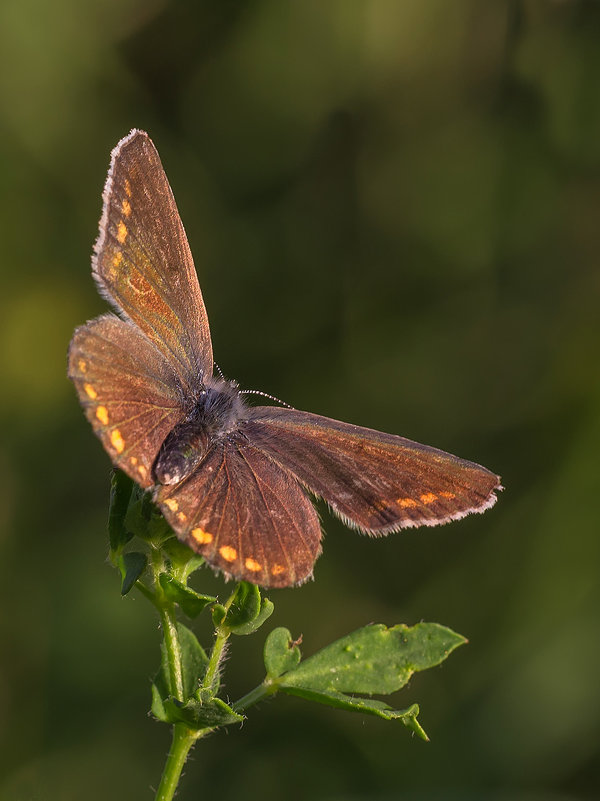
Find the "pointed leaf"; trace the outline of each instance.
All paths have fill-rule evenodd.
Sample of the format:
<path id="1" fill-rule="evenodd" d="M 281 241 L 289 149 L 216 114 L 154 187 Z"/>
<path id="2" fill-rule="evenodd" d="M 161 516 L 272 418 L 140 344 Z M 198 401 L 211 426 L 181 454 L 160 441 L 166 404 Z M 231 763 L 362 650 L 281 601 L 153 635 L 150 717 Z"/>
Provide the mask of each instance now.
<path id="1" fill-rule="evenodd" d="M 125 523 L 127 529 L 133 534 L 142 538 L 147 539 L 149 519 L 143 514 L 143 497 L 138 497 L 134 499 L 133 495 L 127 511 Z"/>
<path id="2" fill-rule="evenodd" d="M 132 538 L 133 534 L 127 530 L 125 523 L 127 511 L 132 493 L 133 487 L 133 481 L 120 470 L 116 469 L 112 471 L 110 495 L 108 524 L 109 542 L 111 552 L 120 552 L 124 545 Z"/>
<path id="3" fill-rule="evenodd" d="M 219 698 L 213 698 L 209 703 L 202 703 L 194 698 L 182 705 L 171 697 L 163 703 L 165 714 L 171 723 L 181 722 L 190 728 L 195 730 L 211 728 L 243 722 L 244 717 L 236 712 Z"/>
<path id="4" fill-rule="evenodd" d="M 181 661 L 182 665 L 184 697 L 189 698 L 194 695 L 205 672 L 208 661 L 207 655 L 194 634 L 191 630 L 181 623 L 177 623 L 177 628 L 182 657 Z"/>
<path id="5" fill-rule="evenodd" d="M 153 682 L 151 686 L 152 697 L 151 710 L 152 715 L 158 720 L 162 722 L 169 723 L 171 722 L 165 709 L 163 701 L 164 697 L 156 683 Z"/>
<path id="6" fill-rule="evenodd" d="M 193 618 L 202 612 L 204 608 L 217 600 L 214 596 L 201 595 L 166 573 L 160 573 L 159 582 L 167 599 L 179 605 L 182 610 L 188 617 Z"/>
<path id="7" fill-rule="evenodd" d="M 129 552 L 122 555 L 122 580 L 121 593 L 123 596 L 127 594 L 144 571 L 147 564 L 147 557 L 144 553 L 138 552 Z"/>
<path id="8" fill-rule="evenodd" d="M 155 691 L 162 702 L 170 697 L 170 687 L 169 668 L 166 649 L 163 641 L 160 647 L 160 653 L 161 657 L 160 666 L 154 678 L 152 685 L 152 712 L 160 719 L 159 715 L 155 713 Z"/>
<path id="9" fill-rule="evenodd" d="M 383 702 L 362 698 L 358 698 L 335 692 L 322 692 L 301 688 L 290 688 L 280 687 L 284 692 L 329 706 L 376 716 L 388 720 L 399 720 L 423 739 L 427 741 L 430 740 L 418 722 L 419 706 L 415 704 L 405 710 L 394 710 Z"/>
<path id="10" fill-rule="evenodd" d="M 178 637 L 181 654 L 181 661 L 184 698 L 193 697 L 206 670 L 208 659 L 205 652 L 193 632 L 179 621 L 177 627 Z M 155 699 L 155 692 L 163 705 L 171 695 L 171 681 L 169 663 L 164 640 L 161 644 L 161 664 L 152 684 L 152 711 L 155 716 L 162 720 L 157 711 L 160 707 Z"/>
<path id="11" fill-rule="evenodd" d="M 414 672 L 438 665 L 457 647 L 466 642 L 465 638 L 438 624 L 430 623 L 420 623 L 412 627 L 401 624 L 390 628 L 380 624 L 364 627 L 336 641 L 302 662 L 295 669 L 288 672 L 281 681 L 281 687 L 298 687 L 323 692 L 382 694 L 394 692 L 404 686 Z"/>
<path id="12" fill-rule="evenodd" d="M 277 678 L 297 666 L 301 658 L 301 653 L 296 642 L 293 641 L 291 634 L 287 628 L 280 627 L 273 630 L 268 636 L 265 643 L 264 652 L 264 660 L 267 677 L 272 679 Z"/>

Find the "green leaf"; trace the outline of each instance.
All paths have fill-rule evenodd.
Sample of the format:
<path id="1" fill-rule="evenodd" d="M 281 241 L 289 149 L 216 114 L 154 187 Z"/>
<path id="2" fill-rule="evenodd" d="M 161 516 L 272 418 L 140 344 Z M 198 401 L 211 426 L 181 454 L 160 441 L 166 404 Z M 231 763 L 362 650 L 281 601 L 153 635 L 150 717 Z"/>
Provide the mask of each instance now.
<path id="1" fill-rule="evenodd" d="M 124 546 L 134 536 L 127 528 L 125 523 L 128 508 L 134 485 L 132 480 L 120 470 L 116 469 L 112 471 L 110 495 L 108 525 L 110 551 L 116 553 L 120 552 Z"/>
<path id="2" fill-rule="evenodd" d="M 177 627 L 178 637 L 181 653 L 181 660 L 184 698 L 188 699 L 195 696 L 208 663 L 207 655 L 193 632 L 179 621 Z M 173 721 L 162 716 L 166 714 L 164 705 L 171 696 L 171 683 L 168 658 L 164 640 L 161 644 L 161 663 L 152 686 L 152 713 L 160 720 Z"/>
<path id="3" fill-rule="evenodd" d="M 370 699 L 352 697 L 341 693 L 331 692 L 326 693 L 308 689 L 292 687 L 288 688 L 281 686 L 282 690 L 288 694 L 297 696 L 309 700 L 336 708 L 372 715 L 388 720 L 399 720 L 425 741 L 429 740 L 428 736 L 417 720 L 419 709 L 418 705 L 414 704 L 406 710 L 394 710 L 383 702 Z"/>
<path id="4" fill-rule="evenodd" d="M 127 513 L 125 523 L 127 529 L 146 541 L 150 541 L 160 546 L 164 540 L 174 536 L 171 528 L 152 502 L 151 495 L 136 486 Z"/>
<path id="5" fill-rule="evenodd" d="M 193 618 L 199 614 L 209 605 L 216 602 L 217 598 L 206 595 L 201 595 L 166 573 L 160 573 L 159 582 L 165 596 L 168 600 L 178 604 L 182 610 L 188 617 Z"/>
<path id="6" fill-rule="evenodd" d="M 137 580 L 145 570 L 147 563 L 147 558 L 146 554 L 139 552 L 129 552 L 122 555 L 121 566 L 122 578 L 121 595 L 126 595 L 131 589 Z"/>
<path id="7" fill-rule="evenodd" d="M 260 610 L 257 616 L 252 620 L 244 624 L 241 624 L 231 628 L 231 633 L 238 635 L 246 635 L 254 633 L 257 629 L 261 627 L 266 620 L 270 617 L 274 610 L 274 605 L 268 598 L 262 598 Z"/>
<path id="8" fill-rule="evenodd" d="M 218 603 L 213 606 L 212 611 L 212 615 L 213 625 L 217 628 L 221 626 L 227 615 L 227 609 L 222 604 L 218 604 Z"/>
<path id="9" fill-rule="evenodd" d="M 264 652 L 264 660 L 267 676 L 271 679 L 277 678 L 296 667 L 300 661 L 301 657 L 301 653 L 296 642 L 293 641 L 290 631 L 286 628 L 280 627 L 273 630 L 268 636 L 265 643 Z"/>
<path id="10" fill-rule="evenodd" d="M 127 511 L 125 523 L 127 529 L 133 534 L 147 540 L 149 518 L 144 515 L 143 502 L 143 497 L 139 496 L 135 499 L 133 495 Z"/>
<path id="11" fill-rule="evenodd" d="M 171 536 L 162 544 L 162 549 L 171 564 L 174 571 L 179 579 L 185 580 L 196 570 L 203 565 L 205 561 L 203 557 L 193 551 L 184 543 L 179 540 L 175 536 Z"/>
<path id="12" fill-rule="evenodd" d="M 169 723 L 183 723 L 190 728 L 195 730 L 211 728 L 243 722 L 244 717 L 236 712 L 219 698 L 214 698 L 206 704 L 196 699 L 192 699 L 182 704 L 175 699 L 169 698 L 163 702 L 164 715 Z"/>
<path id="13" fill-rule="evenodd" d="M 261 611 L 261 598 L 259 588 L 255 585 L 242 581 L 237 585 L 233 599 L 228 610 L 223 624 L 233 631 L 238 627 L 242 626 L 255 620 Z"/>
<path id="14" fill-rule="evenodd" d="M 183 689 L 185 698 L 189 698 L 194 695 L 205 672 L 208 661 L 207 655 L 192 631 L 183 624 L 178 622 L 177 628 L 182 657 Z"/>
<path id="15" fill-rule="evenodd" d="M 155 701 L 158 707 L 158 701 L 160 701 L 160 709 L 164 710 L 162 706 L 163 702 L 170 697 L 170 687 L 169 670 L 166 649 L 163 641 L 160 648 L 161 658 L 160 666 L 152 684 L 152 712 L 158 719 L 163 720 L 155 710 Z"/>
<path id="16" fill-rule="evenodd" d="M 151 710 L 152 715 L 159 721 L 167 723 L 171 723 L 164 705 L 164 700 L 167 700 L 168 696 L 165 696 L 161 691 L 157 683 L 153 682 L 151 686 L 152 697 Z"/>
<path id="17" fill-rule="evenodd" d="M 407 683 L 413 673 L 438 665 L 457 647 L 466 642 L 465 638 L 436 623 L 419 623 L 412 627 L 402 624 L 389 628 L 381 624 L 364 627 L 336 641 L 302 662 L 298 667 L 288 672 L 282 680 L 281 687 L 296 687 L 322 692 L 385 694 L 397 691 Z"/>
<path id="18" fill-rule="evenodd" d="M 215 606 L 213 612 L 213 621 L 216 626 L 222 625 L 228 629 L 230 633 L 241 635 L 251 634 L 263 624 L 273 612 L 275 606 L 267 599 L 261 599 L 259 588 L 255 585 L 242 581 L 237 586 L 234 592 L 233 598 L 223 619 L 221 608 Z"/>

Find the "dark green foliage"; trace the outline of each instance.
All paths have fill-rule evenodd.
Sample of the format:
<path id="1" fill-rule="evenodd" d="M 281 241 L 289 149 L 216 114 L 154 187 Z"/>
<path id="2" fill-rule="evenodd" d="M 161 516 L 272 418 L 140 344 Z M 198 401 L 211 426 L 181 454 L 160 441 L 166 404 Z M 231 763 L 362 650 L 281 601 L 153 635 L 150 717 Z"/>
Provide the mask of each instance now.
<path id="1" fill-rule="evenodd" d="M 374 715 L 389 720 L 398 719 L 424 739 L 429 739 L 417 721 L 418 705 L 413 705 L 408 710 L 398 711 L 379 701 L 353 697 L 355 693 L 388 694 L 397 691 L 407 683 L 413 673 L 438 665 L 457 647 L 466 642 L 465 638 L 438 624 L 421 623 L 410 628 L 404 625 L 387 628 L 382 625 L 370 625 L 338 640 L 300 663 L 300 652 L 286 629 L 275 629 L 265 643 L 265 664 L 268 679 L 278 679 L 275 683 L 277 688 L 287 693 L 330 706 Z"/>
<path id="2" fill-rule="evenodd" d="M 269 634 L 265 643 L 264 652 L 264 660 L 267 678 L 271 679 L 275 679 L 297 666 L 301 658 L 301 653 L 297 643 L 292 638 L 288 629 L 281 627 L 274 630 Z"/>
<path id="3" fill-rule="evenodd" d="M 108 528 L 110 549 L 114 552 L 121 550 L 134 534 L 126 527 L 125 518 L 134 486 L 132 480 L 122 471 L 116 469 L 112 471 L 111 482 Z"/>
<path id="4" fill-rule="evenodd" d="M 304 661 L 292 671 L 288 672 L 279 684 L 281 688 L 305 688 L 324 692 L 347 693 L 388 694 L 401 689 L 408 681 L 414 672 L 437 666 L 458 646 L 465 643 L 466 639 L 443 626 L 432 623 L 420 623 L 412 627 L 402 624 L 389 628 L 381 624 L 364 627 L 336 641 Z"/>
<path id="5" fill-rule="evenodd" d="M 147 565 L 147 557 L 144 553 L 136 552 L 127 552 L 122 557 L 121 565 L 122 579 L 121 594 L 126 595 L 143 573 Z"/>
<path id="6" fill-rule="evenodd" d="M 193 618 L 200 614 L 206 606 L 213 604 L 217 600 L 214 596 L 203 595 L 196 592 L 172 576 L 166 573 L 161 573 L 159 579 L 159 583 L 167 599 L 168 600 L 179 605 L 182 610 L 188 617 Z"/>

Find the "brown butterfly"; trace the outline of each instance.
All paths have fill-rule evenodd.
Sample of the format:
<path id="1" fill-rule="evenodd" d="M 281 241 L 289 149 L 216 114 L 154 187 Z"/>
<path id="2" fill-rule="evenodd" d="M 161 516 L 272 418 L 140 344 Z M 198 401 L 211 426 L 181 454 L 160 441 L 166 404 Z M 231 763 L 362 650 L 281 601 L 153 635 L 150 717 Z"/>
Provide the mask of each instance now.
<path id="1" fill-rule="evenodd" d="M 135 129 L 114 148 L 103 196 L 104 205 L 91 269 L 100 291 L 121 315 L 106 314 L 77 329 L 70 344 L 68 370 L 86 414 L 114 464 L 144 488 L 151 489 L 156 503 L 179 538 L 228 576 L 269 587 L 284 587 L 303 582 L 310 576 L 320 551 L 321 525 L 308 493 L 322 497 L 345 523 L 369 534 L 385 534 L 405 527 L 441 524 L 493 506 L 500 478 L 479 465 L 406 439 L 289 408 L 247 405 L 236 383 L 214 376 L 209 325 L 189 246 L 169 183 L 156 150 L 146 133 Z"/>

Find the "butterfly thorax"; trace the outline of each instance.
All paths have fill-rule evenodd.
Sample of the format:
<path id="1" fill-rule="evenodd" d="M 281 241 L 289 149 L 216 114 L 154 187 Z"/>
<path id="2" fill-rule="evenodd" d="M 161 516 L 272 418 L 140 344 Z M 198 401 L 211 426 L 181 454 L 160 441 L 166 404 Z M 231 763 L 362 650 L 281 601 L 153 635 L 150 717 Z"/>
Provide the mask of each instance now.
<path id="1" fill-rule="evenodd" d="M 200 392 L 194 405 L 186 418 L 172 429 L 161 446 L 154 465 L 154 477 L 159 484 L 175 484 L 181 482 L 195 470 L 213 444 L 237 429 L 244 414 L 245 407 L 236 383 L 212 378 Z"/>

